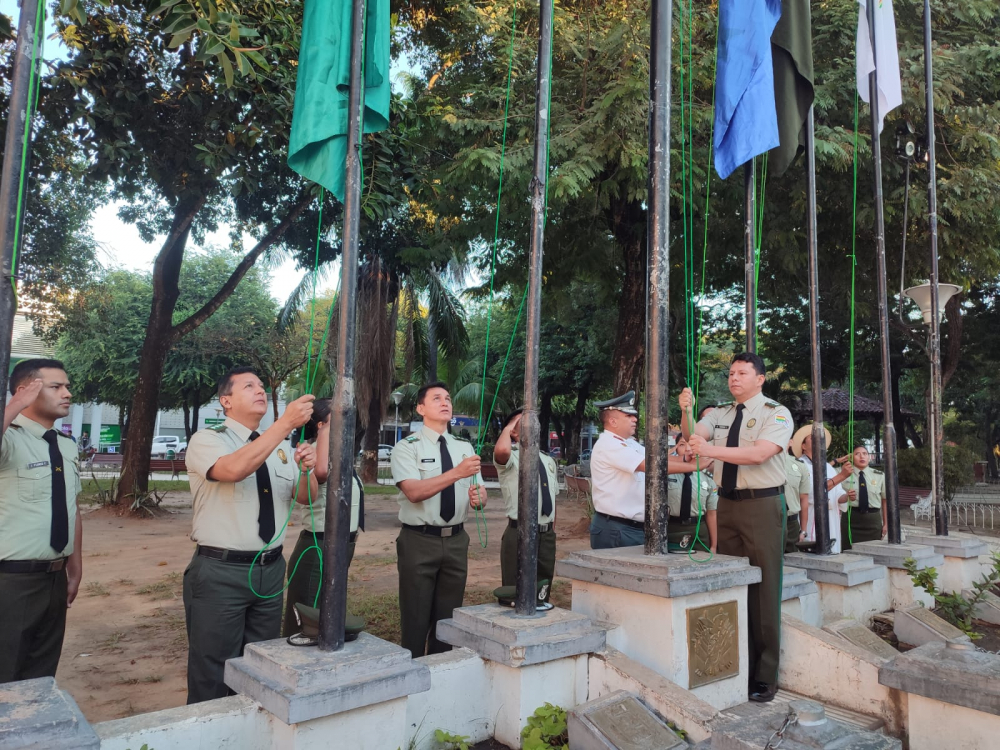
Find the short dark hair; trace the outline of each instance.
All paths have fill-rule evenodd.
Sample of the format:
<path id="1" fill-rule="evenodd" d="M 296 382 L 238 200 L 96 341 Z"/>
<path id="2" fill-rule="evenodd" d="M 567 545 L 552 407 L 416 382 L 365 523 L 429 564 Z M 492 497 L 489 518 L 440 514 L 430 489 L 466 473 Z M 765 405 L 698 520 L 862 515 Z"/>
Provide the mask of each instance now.
<path id="1" fill-rule="evenodd" d="M 447 384 L 442 381 L 434 381 L 421 386 L 419 390 L 417 391 L 416 402 L 419 405 L 423 404 L 426 395 L 429 390 L 437 388 L 441 388 L 450 394 L 450 390 Z"/>
<path id="2" fill-rule="evenodd" d="M 305 440 L 312 440 L 316 438 L 318 434 L 318 426 L 328 418 L 332 409 L 332 398 L 316 399 L 313 403 L 313 412 L 308 422 L 304 425 L 302 438 Z"/>
<path id="3" fill-rule="evenodd" d="M 713 404 L 709 404 L 704 406 L 700 409 L 696 418 L 700 421 L 708 410 L 714 410 L 717 406 Z"/>
<path id="4" fill-rule="evenodd" d="M 20 361 L 14 367 L 9 377 L 9 390 L 11 395 L 15 394 L 18 387 L 22 385 L 27 381 L 33 380 L 39 377 L 39 371 L 42 369 L 59 369 L 65 371 L 65 365 L 60 361 L 55 359 L 45 358 L 35 358 Z"/>
<path id="5" fill-rule="evenodd" d="M 218 383 L 217 392 L 218 397 L 227 396 L 231 395 L 232 391 L 232 381 L 235 376 L 242 374 L 257 374 L 255 368 L 248 366 L 242 366 L 231 369 L 224 374 Z"/>
<path id="6" fill-rule="evenodd" d="M 738 362 L 751 363 L 757 375 L 766 376 L 766 367 L 763 359 L 755 353 L 749 352 L 743 352 L 736 355 L 732 358 L 730 366 Z"/>

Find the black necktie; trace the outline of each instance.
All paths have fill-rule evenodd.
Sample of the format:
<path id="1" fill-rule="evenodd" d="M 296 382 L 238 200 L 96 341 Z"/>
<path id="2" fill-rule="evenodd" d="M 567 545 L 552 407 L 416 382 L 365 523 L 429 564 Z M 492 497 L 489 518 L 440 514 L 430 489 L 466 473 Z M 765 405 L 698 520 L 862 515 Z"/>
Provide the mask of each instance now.
<path id="1" fill-rule="evenodd" d="M 67 547 L 69 537 L 67 500 L 63 458 L 58 446 L 58 436 L 55 430 L 50 429 L 44 433 L 43 438 L 48 444 L 52 480 L 51 497 L 51 511 L 50 546 L 57 552 L 61 552 Z"/>
<path id="2" fill-rule="evenodd" d="M 680 511 L 679 517 L 683 523 L 691 518 L 692 498 L 693 495 L 691 473 L 685 473 L 683 476 Z"/>
<path id="3" fill-rule="evenodd" d="M 542 497 L 541 510 L 542 516 L 547 518 L 551 516 L 553 510 L 552 499 L 548 481 L 548 475 L 540 456 L 539 459 L 539 471 L 540 489 Z"/>
<path id="4" fill-rule="evenodd" d="M 869 502 L 868 491 L 865 476 L 863 472 L 859 472 L 859 490 L 858 494 L 859 508 L 860 512 L 865 512 L 869 510 Z"/>
<path id="5" fill-rule="evenodd" d="M 730 495 L 736 489 L 738 465 L 724 462 L 722 472 L 721 493 L 724 495 Z M 739 447 L 739 432 L 742 424 L 744 405 L 739 403 L 736 408 L 736 413 L 729 430 L 726 443 L 726 447 Z"/>
<path id="6" fill-rule="evenodd" d="M 454 485 L 452 484 L 442 490 L 440 494 L 440 513 L 441 517 L 445 522 L 449 522 L 455 515 L 456 502 Z M 452 460 L 448 451 L 444 435 L 440 435 L 439 439 L 441 458 L 441 474 L 445 473 L 453 468 Z"/>
<path id="7" fill-rule="evenodd" d="M 275 535 L 275 526 L 273 496 L 269 472 L 265 461 L 255 471 L 259 503 L 258 524 L 258 534 L 262 541 L 269 544 Z M 251 442 L 259 438 L 259 432 L 253 431 L 248 438 Z"/>
<path id="8" fill-rule="evenodd" d="M 365 493 L 363 485 L 356 471 L 353 474 L 354 480 L 357 484 L 359 491 L 358 522 L 359 529 L 364 532 L 364 521 L 365 517 L 364 502 Z"/>

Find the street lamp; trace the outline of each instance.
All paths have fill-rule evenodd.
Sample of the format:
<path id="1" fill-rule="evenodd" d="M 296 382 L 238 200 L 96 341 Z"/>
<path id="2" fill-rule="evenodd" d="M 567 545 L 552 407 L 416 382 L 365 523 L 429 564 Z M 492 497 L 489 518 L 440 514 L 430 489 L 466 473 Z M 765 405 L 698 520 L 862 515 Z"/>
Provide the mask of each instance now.
<path id="1" fill-rule="evenodd" d="M 917 304 L 922 314 L 924 324 L 930 325 L 931 321 L 932 297 L 932 286 L 930 282 L 905 289 L 903 293 Z M 940 320 L 944 313 L 947 302 L 956 294 L 961 291 L 961 287 L 953 284 L 939 284 L 938 300 L 939 312 L 938 319 Z"/>
<path id="2" fill-rule="evenodd" d="M 400 433 L 398 417 L 399 413 L 399 405 L 404 395 L 399 391 L 395 391 L 391 394 L 391 398 L 395 406 L 395 422 L 396 442 L 398 443 L 401 438 Z"/>

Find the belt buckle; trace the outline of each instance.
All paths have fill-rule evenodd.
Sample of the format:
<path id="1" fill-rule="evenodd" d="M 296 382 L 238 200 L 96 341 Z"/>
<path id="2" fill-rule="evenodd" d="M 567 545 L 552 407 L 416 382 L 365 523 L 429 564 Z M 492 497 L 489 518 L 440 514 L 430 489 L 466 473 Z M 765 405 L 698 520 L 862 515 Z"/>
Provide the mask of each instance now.
<path id="1" fill-rule="evenodd" d="M 47 572 L 51 573 L 61 571 L 65 566 L 65 558 L 53 561 L 48 567 Z"/>
<path id="2" fill-rule="evenodd" d="M 455 531 L 453 526 L 449 526 L 447 527 L 441 527 L 441 537 L 450 537 L 454 535 Z"/>

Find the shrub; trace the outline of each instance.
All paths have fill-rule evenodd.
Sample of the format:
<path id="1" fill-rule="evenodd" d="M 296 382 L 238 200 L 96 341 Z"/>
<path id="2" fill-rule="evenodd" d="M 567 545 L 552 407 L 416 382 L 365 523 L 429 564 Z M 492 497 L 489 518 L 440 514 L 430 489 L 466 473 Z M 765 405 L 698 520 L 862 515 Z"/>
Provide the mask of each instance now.
<path id="1" fill-rule="evenodd" d="M 944 475 L 945 501 L 951 500 L 960 486 L 969 485 L 973 480 L 973 465 L 976 459 L 973 453 L 963 446 L 944 446 Z M 931 459 L 929 446 L 919 449 L 911 448 L 897 452 L 897 461 L 899 485 L 926 488 L 931 488 Z"/>

